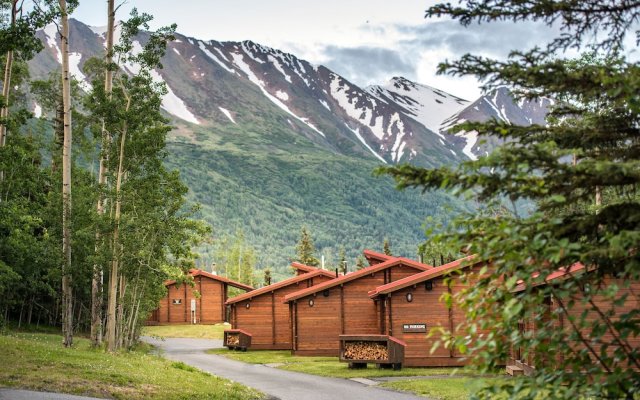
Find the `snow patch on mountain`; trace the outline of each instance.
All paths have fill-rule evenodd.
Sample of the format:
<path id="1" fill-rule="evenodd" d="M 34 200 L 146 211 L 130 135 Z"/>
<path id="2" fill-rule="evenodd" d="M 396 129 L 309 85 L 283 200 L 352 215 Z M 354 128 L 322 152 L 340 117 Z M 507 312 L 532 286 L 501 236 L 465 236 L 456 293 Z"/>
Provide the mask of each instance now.
<path id="1" fill-rule="evenodd" d="M 410 117 L 416 120 L 443 139 L 446 139 L 440 132 L 440 127 L 444 119 L 452 115 L 465 108 L 470 102 L 429 86 L 416 83 L 401 77 L 395 77 L 388 82 L 385 86 L 378 86 L 368 87 L 367 91 L 381 100 L 385 102 L 385 97 L 392 100 L 406 110 L 406 114 Z"/>
<path id="2" fill-rule="evenodd" d="M 350 89 L 349 85 L 345 83 L 341 83 L 341 78 L 337 75 L 333 74 L 330 84 L 330 88 L 331 96 L 337 101 L 339 106 L 346 112 L 348 116 L 370 127 L 376 137 L 381 140 L 384 136 L 384 130 L 377 129 L 377 120 L 373 127 L 369 124 L 373 117 L 372 107 L 361 106 L 360 108 L 357 104 L 357 98 L 350 100 L 348 90 Z M 371 105 L 375 107 L 375 103 Z"/>
<path id="3" fill-rule="evenodd" d="M 82 54 L 75 52 L 69 52 L 69 70 L 70 74 L 74 76 L 78 81 L 81 88 L 86 91 L 90 90 L 92 87 L 90 83 L 88 82 L 87 78 L 83 73 L 80 68 L 80 63 L 82 58 Z"/>
<path id="4" fill-rule="evenodd" d="M 285 71 L 282 65 L 278 59 L 273 56 L 274 55 L 268 54 L 268 59 L 279 72 L 284 76 L 286 81 L 290 83 L 292 83 L 291 75 L 290 77 Z"/>
<path id="5" fill-rule="evenodd" d="M 329 105 L 325 100 L 320 99 L 318 100 L 327 110 L 331 111 L 331 109 Z"/>
<path id="6" fill-rule="evenodd" d="M 34 111 L 33 111 L 35 118 L 40 118 L 42 115 L 42 108 L 39 104 L 34 102 Z"/>
<path id="7" fill-rule="evenodd" d="M 315 131 L 325 138 L 327 136 L 305 118 L 299 116 L 294 113 L 279 99 L 269 93 L 266 89 L 264 81 L 260 80 L 251 69 L 249 65 L 245 62 L 242 54 L 236 53 L 231 53 L 231 57 L 233 58 L 233 62 L 239 69 L 245 73 L 250 81 L 259 87 L 263 94 L 277 106 Z"/>
<path id="8" fill-rule="evenodd" d="M 237 124 L 233 117 L 232 116 L 229 110 L 228 110 L 224 108 L 219 106 L 218 108 L 232 123 Z"/>
<path id="9" fill-rule="evenodd" d="M 62 56 L 61 51 L 57 44 L 58 32 L 57 24 L 51 23 L 47 24 L 43 30 L 46 38 L 47 45 L 55 50 L 56 54 L 56 58 L 59 63 L 62 63 Z"/>
<path id="10" fill-rule="evenodd" d="M 162 99 L 162 108 L 166 110 L 169 113 L 188 122 L 198 125 L 200 125 L 200 123 L 193 113 L 189 110 L 183 100 L 178 97 L 157 71 L 153 70 L 150 72 L 154 82 L 158 83 L 165 82 L 167 90 L 167 94 L 164 95 Z"/>
<path id="11" fill-rule="evenodd" d="M 230 68 L 226 65 L 207 49 L 205 45 L 202 41 L 198 41 L 198 45 L 202 52 L 219 65 L 224 69 L 229 72 L 233 74 L 237 73 L 234 69 Z"/>
<path id="12" fill-rule="evenodd" d="M 178 49 L 177 50 L 174 46 L 172 49 L 177 55 L 181 56 L 181 54 Z"/>
<path id="13" fill-rule="evenodd" d="M 346 124 L 345 125 L 349 130 L 355 134 L 355 135 L 364 146 L 375 156 L 384 163 L 388 165 L 387 161 L 376 152 L 367 144 L 365 140 L 362 136 L 359 131 L 359 128 L 353 129 Z"/>
<path id="14" fill-rule="evenodd" d="M 478 138 L 478 132 L 474 130 L 469 132 L 462 132 L 455 135 L 465 138 L 466 143 L 462 151 L 468 158 L 475 161 L 479 158 L 472 152 L 473 148 L 477 142 Z"/>
<path id="15" fill-rule="evenodd" d="M 192 112 L 188 109 L 184 101 L 180 98 L 179 98 L 168 84 L 156 70 L 152 70 L 150 73 L 152 80 L 156 83 L 164 83 L 167 89 L 167 93 L 163 96 L 161 105 L 164 110 L 173 115 L 188 122 L 198 125 L 201 124 Z M 139 65 L 135 63 L 128 62 L 124 64 L 124 68 L 134 75 L 139 73 L 141 69 Z M 142 45 L 137 41 L 132 41 L 132 53 L 136 55 L 143 51 Z"/>
<path id="16" fill-rule="evenodd" d="M 289 96 L 288 93 L 285 92 L 280 90 L 277 90 L 276 93 L 276 97 L 284 101 L 288 101 L 289 100 Z"/>

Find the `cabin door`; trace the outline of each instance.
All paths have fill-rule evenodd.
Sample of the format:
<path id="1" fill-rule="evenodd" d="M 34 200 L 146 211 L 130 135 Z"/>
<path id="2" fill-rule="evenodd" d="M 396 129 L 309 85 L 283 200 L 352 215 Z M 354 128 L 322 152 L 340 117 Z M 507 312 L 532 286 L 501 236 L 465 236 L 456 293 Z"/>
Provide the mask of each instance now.
<path id="1" fill-rule="evenodd" d="M 524 348 L 520 345 L 519 344 L 516 348 L 516 360 L 522 362 L 522 358 L 524 353 Z M 525 334 L 525 322 L 526 321 L 522 320 L 518 322 L 518 330 L 521 337 Z"/>

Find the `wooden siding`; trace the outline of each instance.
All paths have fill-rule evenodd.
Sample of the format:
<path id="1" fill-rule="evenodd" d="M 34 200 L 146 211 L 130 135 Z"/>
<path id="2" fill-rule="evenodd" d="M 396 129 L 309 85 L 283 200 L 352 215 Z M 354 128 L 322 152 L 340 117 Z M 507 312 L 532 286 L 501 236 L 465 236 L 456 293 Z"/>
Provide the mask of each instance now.
<path id="1" fill-rule="evenodd" d="M 398 280 L 422 271 L 402 264 L 397 264 L 385 269 L 364 275 L 358 278 L 330 288 L 298 299 L 289 303 L 293 317 L 292 329 L 295 336 L 293 350 L 294 354 L 303 355 L 325 355 L 338 356 L 339 350 L 339 334 L 380 334 L 379 313 L 374 302 L 368 297 L 368 292 L 383 284 Z M 313 300 L 313 306 L 309 306 L 309 300 Z"/>
<path id="2" fill-rule="evenodd" d="M 441 299 L 442 295 L 449 293 L 453 295 L 467 288 L 468 284 L 463 283 L 456 274 L 452 274 L 445 284 L 446 276 L 441 276 L 431 279 L 432 289 L 426 290 L 426 281 L 380 296 L 376 302 L 380 315 L 384 316 L 379 324 L 381 327 L 380 334 L 392 336 L 406 343 L 404 366 L 457 366 L 465 364 L 460 354 L 454 349 L 448 349 L 441 346 L 431 353 L 434 343 L 439 340 L 441 335 L 437 334 L 431 337 L 426 336 L 431 332 L 436 332 L 440 328 L 457 333 L 457 327 L 465 322 L 465 314 L 454 304 L 450 309 Z M 427 332 L 403 332 L 403 324 L 426 324 Z M 477 265 L 470 269 L 465 272 L 478 272 L 483 265 Z M 407 301 L 407 296 L 410 292 L 413 301 Z"/>
<path id="3" fill-rule="evenodd" d="M 196 302 L 196 323 L 211 324 L 220 323 L 225 321 L 225 308 L 224 303 L 226 300 L 227 284 L 223 282 L 203 276 L 196 276 L 194 279 L 194 287 L 187 284 L 178 285 L 174 283 L 167 285 L 167 296 L 160 301 L 159 308 L 151 315 L 156 317 L 148 321 L 148 323 L 155 324 L 187 324 L 192 323 L 191 316 L 191 301 L 193 298 Z M 179 300 L 181 304 L 174 304 L 174 300 Z M 196 291 L 200 293 L 199 297 L 196 296 Z"/>
<path id="4" fill-rule="evenodd" d="M 617 299 L 626 294 L 628 296 L 621 306 L 617 306 L 600 295 L 594 296 L 594 304 L 607 315 L 610 311 L 613 316 L 611 320 L 615 322 L 620 315 L 640 308 L 640 299 L 638 295 L 640 291 L 640 282 L 636 281 L 630 283 L 629 287 L 625 287 L 625 281 L 608 278 L 603 281 L 605 287 L 615 284 L 619 289 Z M 512 346 L 511 355 L 508 364 L 520 366 L 527 373 L 532 371 L 535 367 L 535 349 L 530 349 L 528 357 L 524 358 L 524 350 Z M 574 304 L 568 314 L 570 318 L 579 319 L 583 312 L 587 312 L 587 320 L 595 321 L 600 318 L 590 305 L 582 303 L 583 297 L 580 292 L 572 296 Z M 572 330 L 571 326 L 567 321 L 567 315 L 559 310 L 561 306 L 557 299 L 548 299 L 549 312 L 538 320 L 543 321 L 548 321 L 551 315 L 559 315 L 555 323 L 558 329 L 563 329 L 568 333 Z M 616 350 L 617 346 L 611 333 L 607 332 L 602 338 L 602 342 L 611 343 L 606 352 L 610 355 Z M 533 319 L 521 321 L 521 330 L 535 332 L 536 325 Z M 626 340 L 633 349 L 640 349 L 640 337 L 630 337 Z M 582 350 L 585 346 L 578 341 L 570 344 L 578 350 Z M 591 343 L 595 351 L 600 353 L 602 346 L 596 343 Z M 561 358 L 550 358 L 545 361 L 551 363 L 562 362 Z M 590 333 L 589 329 L 585 329 L 580 332 L 584 337 L 588 338 Z M 629 368 L 630 365 L 616 365 L 621 368 Z M 568 299 L 564 299 L 563 303 L 567 305 Z"/>
<path id="5" fill-rule="evenodd" d="M 300 281 L 293 284 L 264 293 L 250 299 L 231 304 L 232 324 L 235 329 L 241 329 L 252 334 L 251 349 L 274 349 L 287 350 L 292 349 L 290 319 L 290 312 L 287 304 L 283 302 L 286 295 L 297 291 L 333 279 L 323 275 L 317 275 L 312 278 Z M 250 304 L 250 308 L 246 309 L 246 304 Z"/>

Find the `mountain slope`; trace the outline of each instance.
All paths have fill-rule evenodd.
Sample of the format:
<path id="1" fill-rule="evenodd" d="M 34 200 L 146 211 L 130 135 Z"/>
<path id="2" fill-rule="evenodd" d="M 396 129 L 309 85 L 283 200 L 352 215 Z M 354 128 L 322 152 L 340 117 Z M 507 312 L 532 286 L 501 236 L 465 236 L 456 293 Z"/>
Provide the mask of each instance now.
<path id="1" fill-rule="evenodd" d="M 202 204 L 202 217 L 212 223 L 216 237 L 243 228 L 249 241 L 259 249 L 259 264 L 283 268 L 294 253 L 294 247 L 301 224 L 308 225 L 319 249 L 324 249 L 327 255 L 336 255 L 338 246 L 344 245 L 352 258 L 364 247 L 380 248 L 384 236 L 389 238 L 396 253 L 413 257 L 417 245 L 424 239 L 422 222 L 427 215 L 448 215 L 468 209 L 468 205 L 441 193 L 422 195 L 415 191 L 396 192 L 390 179 L 372 177 L 372 170 L 379 165 L 408 162 L 429 167 L 457 163 L 477 154 L 467 137 L 446 134 L 448 119 L 490 118 L 494 109 L 478 106 L 477 116 L 473 104 L 434 88 L 396 77 L 386 85 L 362 88 L 323 66 L 315 66 L 290 54 L 249 41 L 239 42 L 203 41 L 177 34 L 162 61 L 163 69 L 155 71 L 154 80 L 167 83 L 168 91 L 161 104 L 176 128 L 170 133 L 168 165 L 179 170 L 190 189 L 190 199 Z M 72 72 L 86 90 L 90 87 L 81 70 L 87 60 L 104 52 L 104 30 L 71 20 Z M 54 27 L 50 26 L 38 33 L 46 48 L 30 62 L 32 76 L 42 77 L 59 67 L 59 45 Z M 507 97 L 499 97 L 509 112 L 521 110 L 525 119 L 533 109 L 507 104 Z M 149 35 L 141 32 L 134 47 L 139 49 Z M 213 261 L 212 249 L 205 248 L 206 263 Z M 135 66 L 127 65 L 125 71 L 135 72 Z"/>
<path id="2" fill-rule="evenodd" d="M 510 91 L 506 87 L 501 87 L 483 96 L 443 121 L 440 127 L 441 132 L 446 132 L 456 125 L 467 121 L 472 122 L 485 122 L 492 119 L 517 125 L 526 126 L 533 124 L 545 125 L 545 118 L 549 109 L 553 104 L 552 99 L 542 98 L 536 101 L 522 100 L 516 103 Z M 483 143 L 479 143 L 477 131 L 460 132 L 455 135 L 464 138 L 466 143 L 463 151 L 470 159 L 474 159 L 489 152 L 501 143 L 495 138 L 483 138 Z"/>

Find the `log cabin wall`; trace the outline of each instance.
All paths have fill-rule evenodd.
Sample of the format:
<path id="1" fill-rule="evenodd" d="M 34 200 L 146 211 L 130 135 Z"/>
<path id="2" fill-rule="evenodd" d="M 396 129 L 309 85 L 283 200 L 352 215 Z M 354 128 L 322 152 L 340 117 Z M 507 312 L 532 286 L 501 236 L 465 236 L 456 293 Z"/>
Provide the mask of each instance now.
<path id="1" fill-rule="evenodd" d="M 174 281 L 169 281 L 165 283 L 167 290 L 167 295 L 160 301 L 158 309 L 153 312 L 146 324 L 189 324 L 193 323 L 192 317 L 195 317 L 195 323 L 212 324 L 225 322 L 228 284 L 244 290 L 252 289 L 244 284 L 231 281 L 225 278 L 197 270 L 191 270 L 190 273 L 193 277 L 193 286 L 185 283 L 179 285 Z M 196 303 L 195 316 L 191 312 L 191 303 L 194 299 Z"/>
<path id="2" fill-rule="evenodd" d="M 378 334 L 380 329 L 379 320 L 379 314 L 375 304 L 368 296 L 368 292 L 378 286 L 413 275 L 430 267 L 425 265 L 422 269 L 398 263 L 371 273 L 367 273 L 360 270 L 356 279 L 348 280 L 341 284 L 308 295 L 289 302 L 293 316 L 292 327 L 294 338 L 293 353 L 297 355 L 322 355 L 337 356 L 339 352 L 339 334 Z M 351 276 L 347 275 L 339 279 L 343 281 Z"/>
<path id="3" fill-rule="evenodd" d="M 640 281 L 631 282 L 627 288 L 625 282 L 619 279 L 605 278 L 603 284 L 604 288 L 614 284 L 618 286 L 619 290 L 616 297 L 627 295 L 626 299 L 621 305 L 617 306 L 611 301 L 600 295 L 594 296 L 594 303 L 603 313 L 613 312 L 612 322 L 619 320 L 619 316 L 633 310 L 640 309 L 640 299 L 638 295 L 640 291 Z M 568 334 L 572 331 L 572 327 L 567 321 L 567 315 L 562 311 L 561 302 L 566 305 L 569 299 L 560 299 L 548 298 L 549 311 L 545 316 L 539 317 L 539 321 L 548 321 L 551 315 L 558 315 L 555 321 L 555 326 L 560 330 L 565 330 Z M 527 352 L 522 349 L 512 346 L 509 364 L 521 367 L 526 374 L 532 373 L 535 368 L 535 349 L 531 349 Z M 590 305 L 582 302 L 583 296 L 580 292 L 572 296 L 574 303 L 568 314 L 572 318 L 579 319 L 582 313 L 586 311 L 588 320 L 595 320 L 600 318 Z M 602 338 L 602 342 L 609 343 L 607 353 L 610 357 L 618 347 L 612 334 L 608 331 Z M 535 333 L 536 328 L 535 319 L 528 319 L 521 322 L 522 331 Z M 640 349 L 640 337 L 630 337 L 626 341 L 632 349 Z M 555 358 L 543 359 L 543 362 L 559 364 L 562 360 L 559 356 Z M 571 344 L 579 351 L 585 349 L 584 344 L 577 342 Z M 600 353 L 602 346 L 596 343 L 590 343 L 595 351 Z M 632 368 L 638 368 L 632 365 L 624 364 L 609 367 Z M 590 330 L 584 329 L 580 332 L 586 338 L 590 337 Z"/>
<path id="4" fill-rule="evenodd" d="M 290 314 L 288 305 L 283 302 L 286 295 L 335 278 L 329 273 L 323 272 L 323 274 L 307 273 L 298 275 L 308 275 L 309 279 L 302 279 L 289 285 L 264 292 L 267 287 L 257 290 L 261 293 L 256 296 L 241 301 L 230 303 L 233 329 L 241 329 L 252 334 L 251 349 L 291 350 L 291 346 Z M 228 301 L 234 301 L 233 297 Z"/>
<path id="5" fill-rule="evenodd" d="M 380 334 L 392 336 L 406 343 L 404 365 L 409 366 L 427 366 L 431 367 L 460 366 L 465 364 L 462 356 L 457 350 L 438 347 L 435 352 L 431 353 L 432 346 L 440 339 L 440 334 L 430 337 L 426 336 L 431 332 L 436 332 L 441 328 L 456 333 L 459 325 L 465 323 L 465 314 L 454 304 L 450 309 L 440 298 L 447 293 L 455 295 L 473 284 L 474 280 L 464 284 L 459 277 L 459 270 L 463 267 L 466 272 L 476 273 L 483 267 L 479 262 L 471 267 L 466 267 L 458 261 L 452 263 L 452 268 L 445 266 L 421 273 L 389 285 L 377 288 L 384 294 L 369 293 L 378 310 Z M 425 324 L 424 332 L 417 328 L 404 326 L 409 325 L 419 326 Z"/>

